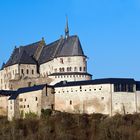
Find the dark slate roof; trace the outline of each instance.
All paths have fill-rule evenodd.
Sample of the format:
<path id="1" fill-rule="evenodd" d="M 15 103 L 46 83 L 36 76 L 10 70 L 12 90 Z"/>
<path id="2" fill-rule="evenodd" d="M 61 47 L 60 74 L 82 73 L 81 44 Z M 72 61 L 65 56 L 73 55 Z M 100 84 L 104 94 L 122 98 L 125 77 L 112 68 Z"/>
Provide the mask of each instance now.
<path id="1" fill-rule="evenodd" d="M 76 36 L 71 36 L 66 39 L 67 38 L 62 38 L 44 47 L 40 57 L 39 60 L 39 64 L 41 64 L 51 60 L 52 59 L 58 57 L 73 56 L 85 56 L 83 50 L 79 39 L 78 36 L 74 35 Z"/>
<path id="2" fill-rule="evenodd" d="M 76 36 L 71 36 L 66 39 L 67 38 L 61 38 L 58 40 L 47 45 L 43 44 L 43 49 L 39 57 L 38 64 L 42 64 L 53 59 L 54 58 L 58 57 L 73 56 L 85 56 L 80 42 L 78 36 L 74 35 Z M 36 64 L 36 62 L 34 58 L 32 57 L 34 56 L 37 49 L 40 45 L 43 42 L 41 41 L 25 46 L 22 46 L 18 48 L 15 48 L 10 58 L 7 62 L 5 66 L 4 67 L 10 66 L 16 64 Z"/>
<path id="3" fill-rule="evenodd" d="M 11 93 L 11 95 L 9 99 L 10 100 L 16 99 L 19 94 L 21 94 L 34 91 L 42 90 L 46 85 L 47 84 L 41 84 L 43 85 L 38 85 L 30 87 L 19 88 L 17 91 L 16 90 L 14 94 Z"/>
<path id="4" fill-rule="evenodd" d="M 30 57 L 28 53 L 26 53 L 25 49 L 21 54 L 21 55 L 18 61 L 17 60 L 18 64 L 36 64 L 36 63 L 35 59 L 31 56 Z"/>
<path id="5" fill-rule="evenodd" d="M 80 81 L 76 81 L 70 82 L 62 81 L 54 85 L 56 87 L 60 87 L 73 86 L 88 85 L 104 84 L 109 84 L 107 83 L 113 84 L 117 83 L 121 84 L 119 83 L 131 84 L 135 84 L 135 80 L 133 79 L 119 78 L 108 78 L 104 79 L 100 79 L 90 80 Z"/>
<path id="6" fill-rule="evenodd" d="M 30 87 L 19 88 L 17 91 L 19 94 L 28 92 L 35 91 L 43 89 L 46 85 L 47 84 L 43 84 L 41 85 L 37 85 Z"/>
<path id="7" fill-rule="evenodd" d="M 11 94 L 15 94 L 16 92 L 17 91 L 5 90 L 0 90 L 0 95 L 3 96 L 10 96 Z"/>
<path id="8" fill-rule="evenodd" d="M 40 45 L 41 41 L 25 46 L 22 46 L 18 48 L 15 48 L 11 56 L 7 62 L 5 66 L 5 67 L 10 66 L 16 64 L 36 64 L 35 60 L 33 59 L 33 55 L 34 55 L 36 50 L 39 45 Z"/>
<path id="9" fill-rule="evenodd" d="M 11 94 L 11 97 L 10 95 L 9 100 L 14 100 L 18 97 L 19 93 L 16 92 L 15 94 Z"/>
<path id="10" fill-rule="evenodd" d="M 64 75 L 85 75 L 92 76 L 92 75 L 88 73 L 76 72 L 62 72 L 64 73 L 60 72 L 62 73 L 54 73 L 47 76 L 57 76 L 61 75 L 59 76 Z"/>
<path id="11" fill-rule="evenodd" d="M 46 86 L 46 84 L 41 84 L 43 85 L 37 85 L 30 87 L 19 88 L 19 89 L 14 91 L 10 90 L 0 90 L 0 95 L 3 96 L 10 96 L 9 100 L 10 99 L 16 99 L 16 97 L 20 94 L 21 94 L 34 91 L 41 90 Z M 48 85 L 47 85 L 48 87 L 53 87 Z"/>

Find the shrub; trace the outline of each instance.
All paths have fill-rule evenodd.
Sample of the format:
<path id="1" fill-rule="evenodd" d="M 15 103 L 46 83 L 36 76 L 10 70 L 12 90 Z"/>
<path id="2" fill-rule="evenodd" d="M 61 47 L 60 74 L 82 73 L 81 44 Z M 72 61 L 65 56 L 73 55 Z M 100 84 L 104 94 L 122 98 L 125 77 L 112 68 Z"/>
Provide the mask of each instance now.
<path id="1" fill-rule="evenodd" d="M 28 119 L 32 119 L 37 118 L 37 114 L 33 112 L 28 112 L 30 113 L 25 113 L 25 118 Z"/>
<path id="2" fill-rule="evenodd" d="M 41 117 L 44 118 L 50 116 L 51 116 L 52 112 L 52 110 L 50 109 L 42 109 L 41 112 Z"/>

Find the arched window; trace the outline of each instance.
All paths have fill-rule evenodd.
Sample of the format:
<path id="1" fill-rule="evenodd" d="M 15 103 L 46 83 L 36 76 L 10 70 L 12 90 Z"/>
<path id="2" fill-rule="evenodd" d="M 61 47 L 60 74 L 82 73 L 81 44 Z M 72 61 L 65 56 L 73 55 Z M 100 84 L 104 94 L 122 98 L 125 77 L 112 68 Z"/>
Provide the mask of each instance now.
<path id="1" fill-rule="evenodd" d="M 63 73 L 65 71 L 63 67 L 62 70 Z"/>
<path id="2" fill-rule="evenodd" d="M 27 69 L 26 73 L 27 71 L 27 74 L 29 74 L 29 70 Z"/>
<path id="3" fill-rule="evenodd" d="M 77 67 L 74 67 L 74 71 L 76 72 L 77 71 Z"/>
<path id="4" fill-rule="evenodd" d="M 86 71 L 86 67 L 82 68 L 85 70 L 83 71 Z"/>
<path id="5" fill-rule="evenodd" d="M 72 101 L 70 99 L 70 105 L 72 105 Z"/>
<path id="6" fill-rule="evenodd" d="M 87 61 L 86 60 L 86 58 L 83 58 L 83 62 Z"/>
<path id="7" fill-rule="evenodd" d="M 67 72 L 69 72 L 69 67 L 67 67 Z"/>
<path id="8" fill-rule="evenodd" d="M 32 74 L 34 74 L 34 70 L 32 70 Z"/>
<path id="9" fill-rule="evenodd" d="M 82 67 L 79 67 L 79 71 L 82 71 Z"/>

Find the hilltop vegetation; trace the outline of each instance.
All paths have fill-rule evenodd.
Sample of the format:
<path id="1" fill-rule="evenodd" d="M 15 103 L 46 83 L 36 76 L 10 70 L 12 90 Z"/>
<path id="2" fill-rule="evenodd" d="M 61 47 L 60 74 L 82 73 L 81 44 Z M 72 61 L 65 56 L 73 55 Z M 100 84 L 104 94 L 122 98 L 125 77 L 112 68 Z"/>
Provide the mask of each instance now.
<path id="1" fill-rule="evenodd" d="M 0 119 L 0 140 L 140 140 L 140 114 L 136 114 L 132 115 L 128 114 L 123 116 L 118 114 L 118 115 L 111 117 L 106 116 L 101 114 L 95 114 L 89 115 L 85 114 L 81 115 L 74 115 L 66 113 L 54 112 L 56 113 L 51 114 L 51 111 L 42 111 L 42 115 L 40 119 L 35 115 L 34 114 L 30 114 L 26 115 L 26 119 L 22 119 L 14 120 L 11 122 L 7 121 L 7 119 L 2 117 Z"/>

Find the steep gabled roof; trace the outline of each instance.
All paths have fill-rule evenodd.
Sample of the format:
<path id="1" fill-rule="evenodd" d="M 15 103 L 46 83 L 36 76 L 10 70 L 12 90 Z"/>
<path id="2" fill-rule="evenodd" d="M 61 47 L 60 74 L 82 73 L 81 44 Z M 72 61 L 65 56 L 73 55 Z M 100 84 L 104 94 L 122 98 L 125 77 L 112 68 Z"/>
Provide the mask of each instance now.
<path id="1" fill-rule="evenodd" d="M 37 48 L 40 44 L 41 41 L 25 46 L 22 46 L 18 48 L 15 48 L 11 56 L 7 62 L 4 67 L 7 67 L 12 65 L 21 63 L 26 64 L 24 63 L 29 64 L 35 64 L 35 60 L 33 58 L 34 53 L 35 53 Z"/>
<path id="2" fill-rule="evenodd" d="M 72 37 L 68 37 L 66 40 L 65 38 L 61 47 L 60 45 L 60 48 L 57 53 L 56 56 L 56 57 L 65 56 L 83 56 L 84 54 L 84 52 L 83 52 L 81 44 L 79 40 L 78 36 L 70 36 Z"/>
<path id="3" fill-rule="evenodd" d="M 53 56 L 57 46 L 60 40 L 58 40 L 44 47 L 42 52 L 38 61 L 39 61 L 39 65 L 40 64 L 44 63 L 54 58 Z"/>
<path id="4" fill-rule="evenodd" d="M 33 57 L 28 55 L 25 50 L 21 53 L 21 55 L 18 61 L 17 60 L 18 64 L 36 64 L 36 62 Z"/>
<path id="5" fill-rule="evenodd" d="M 58 57 L 73 56 L 85 56 L 79 39 L 78 36 L 74 35 L 76 36 L 70 36 L 66 38 L 61 38 L 58 40 L 47 45 L 44 44 L 46 43 L 43 43 L 44 40 L 25 46 L 22 46 L 18 48 L 15 48 L 10 58 L 7 63 L 6 63 L 4 67 L 10 66 L 16 64 L 36 64 L 36 62 L 37 61 L 38 64 L 42 64 L 53 59 L 54 58 Z M 37 50 L 38 47 L 40 47 L 40 45 L 43 45 L 43 47 L 41 51 L 39 52 Z M 37 60 L 34 59 L 34 56 L 37 54 L 35 53 L 39 53 L 39 57 Z"/>
<path id="6" fill-rule="evenodd" d="M 78 36 L 74 35 L 76 36 L 71 36 L 67 38 L 62 38 L 44 47 L 40 57 L 39 60 L 39 64 L 41 64 L 51 60 L 52 59 L 58 57 L 73 56 L 85 56 L 83 50 L 79 39 Z"/>

